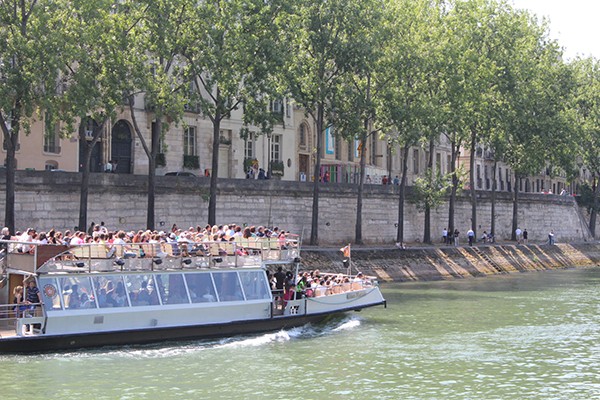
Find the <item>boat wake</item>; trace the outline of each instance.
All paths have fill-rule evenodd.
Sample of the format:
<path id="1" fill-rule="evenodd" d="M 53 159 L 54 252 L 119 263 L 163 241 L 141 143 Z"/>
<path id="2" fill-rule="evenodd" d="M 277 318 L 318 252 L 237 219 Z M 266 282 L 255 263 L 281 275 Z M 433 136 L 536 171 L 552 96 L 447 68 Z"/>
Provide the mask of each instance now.
<path id="1" fill-rule="evenodd" d="M 361 324 L 361 320 L 357 316 L 353 315 L 344 317 L 340 319 L 334 319 L 324 323 L 314 325 L 309 323 L 303 326 L 289 329 L 283 329 L 275 333 L 269 333 L 258 336 L 246 337 L 240 336 L 224 339 L 218 345 L 214 345 L 213 348 L 235 348 L 254 347 L 261 346 L 273 343 L 281 343 L 293 340 L 309 339 L 335 333 L 341 331 L 357 328 Z"/>
<path id="2" fill-rule="evenodd" d="M 324 322 L 317 324 L 310 323 L 300 327 L 292 328 L 264 334 L 254 335 L 242 335 L 217 340 L 211 339 L 176 342 L 169 342 L 144 345 L 126 346 L 117 348 L 109 347 L 71 352 L 38 355 L 32 357 L 52 358 L 65 360 L 92 357 L 96 358 L 105 356 L 111 358 L 115 356 L 129 358 L 146 358 L 150 359 L 157 358 L 165 358 L 202 351 L 214 349 L 241 349 L 283 343 L 293 340 L 300 340 L 311 339 L 357 328 L 361 325 L 361 319 L 355 315 L 333 317 Z M 25 356 L 23 360 L 27 359 L 33 356 Z"/>

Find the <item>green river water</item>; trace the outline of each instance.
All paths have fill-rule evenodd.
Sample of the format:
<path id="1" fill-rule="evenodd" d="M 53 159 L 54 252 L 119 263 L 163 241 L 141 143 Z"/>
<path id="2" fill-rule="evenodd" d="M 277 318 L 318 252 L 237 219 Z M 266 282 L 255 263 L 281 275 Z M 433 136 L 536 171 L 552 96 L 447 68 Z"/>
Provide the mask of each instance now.
<path id="1" fill-rule="evenodd" d="M 27 356 L 0 356 L 0 399 L 391 399 L 600 399 L 600 268 L 593 268 L 432 282 L 383 284 L 382 288 L 388 303 L 388 308 L 378 307 L 347 315 L 317 326 L 309 326 L 275 333 L 214 340 Z"/>

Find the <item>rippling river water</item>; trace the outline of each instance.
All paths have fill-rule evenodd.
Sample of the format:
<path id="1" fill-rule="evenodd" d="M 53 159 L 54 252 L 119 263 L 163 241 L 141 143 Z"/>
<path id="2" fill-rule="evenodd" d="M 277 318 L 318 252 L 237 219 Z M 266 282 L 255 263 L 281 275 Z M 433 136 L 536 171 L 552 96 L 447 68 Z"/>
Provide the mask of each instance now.
<path id="1" fill-rule="evenodd" d="M 208 341 L 201 341 L 30 356 L 0 356 L 0 399 L 73 398 L 88 399 L 395 399 L 600 399 L 600 268 L 582 270 L 548 271 L 538 273 L 422 283 L 382 284 L 389 308 L 377 307 L 336 319 L 324 324 L 267 334 Z"/>

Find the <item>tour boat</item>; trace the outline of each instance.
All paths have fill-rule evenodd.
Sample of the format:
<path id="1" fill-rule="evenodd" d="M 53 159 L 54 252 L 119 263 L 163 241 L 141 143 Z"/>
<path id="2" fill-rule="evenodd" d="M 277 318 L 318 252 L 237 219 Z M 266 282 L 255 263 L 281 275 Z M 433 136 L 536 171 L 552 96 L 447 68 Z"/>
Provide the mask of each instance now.
<path id="1" fill-rule="evenodd" d="M 0 353 L 24 353 L 149 343 L 171 340 L 186 340 L 279 330 L 322 321 L 334 314 L 386 303 L 374 277 L 349 277 L 350 282 L 327 290 L 313 290 L 297 299 L 283 300 L 282 294 L 272 291 L 266 273 L 274 273 L 279 266 L 297 276 L 300 259 L 299 243 L 290 243 L 282 249 L 277 241 L 265 239 L 248 242 L 205 242 L 198 244 L 146 244 L 125 246 L 94 244 L 73 247 L 6 242 L 7 251 L 3 260 L 3 272 L 0 284 L 0 338 Z M 23 310 L 13 304 L 12 290 L 22 283 L 34 280 L 42 301 Z"/>

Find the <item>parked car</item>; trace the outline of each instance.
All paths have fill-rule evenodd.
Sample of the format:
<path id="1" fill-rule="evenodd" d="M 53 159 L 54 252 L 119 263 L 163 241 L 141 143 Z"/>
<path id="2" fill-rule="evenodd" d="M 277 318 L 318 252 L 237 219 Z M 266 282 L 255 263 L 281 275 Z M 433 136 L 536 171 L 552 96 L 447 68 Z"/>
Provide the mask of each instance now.
<path id="1" fill-rule="evenodd" d="M 192 177 L 196 177 L 196 175 L 190 172 L 182 171 L 178 172 L 169 172 L 164 175 L 167 176 L 181 176 Z"/>

